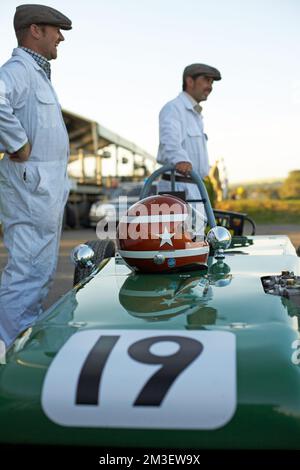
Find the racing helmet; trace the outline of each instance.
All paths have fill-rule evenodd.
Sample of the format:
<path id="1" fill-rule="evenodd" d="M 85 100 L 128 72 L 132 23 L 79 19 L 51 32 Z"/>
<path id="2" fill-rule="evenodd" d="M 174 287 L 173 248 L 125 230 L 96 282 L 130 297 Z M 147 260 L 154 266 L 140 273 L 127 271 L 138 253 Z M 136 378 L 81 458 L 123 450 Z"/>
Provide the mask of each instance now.
<path id="1" fill-rule="evenodd" d="M 209 244 L 205 241 L 194 241 L 193 236 L 189 228 L 189 219 L 190 213 L 188 204 L 176 196 L 166 194 L 147 197 L 139 201 L 130 207 L 125 215 L 120 220 L 117 233 L 117 242 L 119 253 L 128 265 L 136 271 L 157 273 L 192 269 L 202 267 L 206 267 L 209 253 Z"/>

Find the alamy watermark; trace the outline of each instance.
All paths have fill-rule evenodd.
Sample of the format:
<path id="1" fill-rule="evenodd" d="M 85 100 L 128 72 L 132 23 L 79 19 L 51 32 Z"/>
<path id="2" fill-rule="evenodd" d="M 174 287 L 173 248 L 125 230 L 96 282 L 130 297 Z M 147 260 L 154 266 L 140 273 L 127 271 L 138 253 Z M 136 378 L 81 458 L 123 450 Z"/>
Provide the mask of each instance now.
<path id="1" fill-rule="evenodd" d="M 298 365 L 300 364 L 300 339 L 296 339 L 298 340 L 293 341 L 292 346 L 291 344 L 292 349 L 294 349 L 296 350 L 292 353 L 291 360 L 293 364 Z"/>
<path id="2" fill-rule="evenodd" d="M 96 227 L 96 234 L 99 239 L 116 238 L 118 230 L 118 239 L 155 239 L 163 231 L 172 232 L 173 239 L 181 239 L 188 233 L 192 239 L 196 235 L 204 235 L 207 220 L 204 214 L 203 204 L 199 202 L 184 205 L 176 202 L 170 205 L 165 202 L 161 203 L 154 203 L 148 206 L 142 203 L 137 203 L 128 210 L 129 205 L 127 197 L 120 197 L 117 204 L 107 204 L 103 205 L 99 217 L 101 217 Z"/>

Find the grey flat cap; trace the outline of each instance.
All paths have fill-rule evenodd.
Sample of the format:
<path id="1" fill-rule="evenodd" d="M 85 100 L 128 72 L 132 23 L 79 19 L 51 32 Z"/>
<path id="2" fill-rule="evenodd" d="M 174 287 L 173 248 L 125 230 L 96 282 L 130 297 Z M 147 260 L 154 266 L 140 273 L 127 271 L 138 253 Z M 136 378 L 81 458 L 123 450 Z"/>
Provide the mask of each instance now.
<path id="1" fill-rule="evenodd" d="M 53 8 L 44 5 L 32 4 L 24 4 L 17 7 L 14 18 L 14 27 L 15 31 L 25 28 L 33 24 L 44 24 L 56 26 L 64 30 L 68 30 L 72 29 L 72 24 L 71 20 L 61 13 Z"/>
<path id="2" fill-rule="evenodd" d="M 221 80 L 221 75 L 219 71 L 215 68 L 205 64 L 201 64 L 195 63 L 197 64 L 192 64 L 185 67 L 183 74 L 183 81 L 186 77 L 190 76 L 192 77 L 196 75 L 201 75 L 213 78 L 215 80 Z"/>

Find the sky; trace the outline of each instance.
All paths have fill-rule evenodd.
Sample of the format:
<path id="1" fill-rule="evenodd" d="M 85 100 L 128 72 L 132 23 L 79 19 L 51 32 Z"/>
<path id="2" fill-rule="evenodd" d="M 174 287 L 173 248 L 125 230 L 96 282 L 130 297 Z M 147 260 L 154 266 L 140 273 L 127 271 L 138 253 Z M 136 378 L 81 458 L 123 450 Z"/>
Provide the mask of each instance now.
<path id="1" fill-rule="evenodd" d="M 203 104 L 203 113 L 211 165 L 216 160 L 224 159 L 230 183 L 260 179 L 285 178 L 289 171 L 300 168 L 300 0 L 86 0 L 52 0 L 46 4 L 59 10 L 73 21 L 73 30 L 64 32 L 65 41 L 59 45 L 57 60 L 51 62 L 53 83 L 63 108 L 96 121 L 156 156 L 158 145 L 158 115 L 162 106 L 181 92 L 182 72 L 186 65 L 197 62 L 204 63 L 217 67 L 221 71 L 222 81 L 215 82 L 213 92 Z M 20 1 L 1 0 L 0 31 L 0 65 L 7 60 L 16 44 L 12 23 L 15 10 Z"/>

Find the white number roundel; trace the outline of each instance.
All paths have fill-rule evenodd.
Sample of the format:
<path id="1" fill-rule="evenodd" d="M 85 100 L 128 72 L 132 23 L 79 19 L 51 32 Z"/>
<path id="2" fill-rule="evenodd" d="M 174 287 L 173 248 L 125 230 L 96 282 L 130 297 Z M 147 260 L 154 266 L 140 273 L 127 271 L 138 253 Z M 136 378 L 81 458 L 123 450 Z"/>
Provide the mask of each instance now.
<path id="1" fill-rule="evenodd" d="M 236 408 L 236 356 L 235 335 L 229 332 L 214 331 L 138 330 L 92 330 L 75 333 L 66 343 L 51 363 L 44 382 L 42 394 L 42 404 L 44 412 L 53 421 L 64 426 L 180 429 L 215 429 L 225 425 L 232 417 Z"/>

